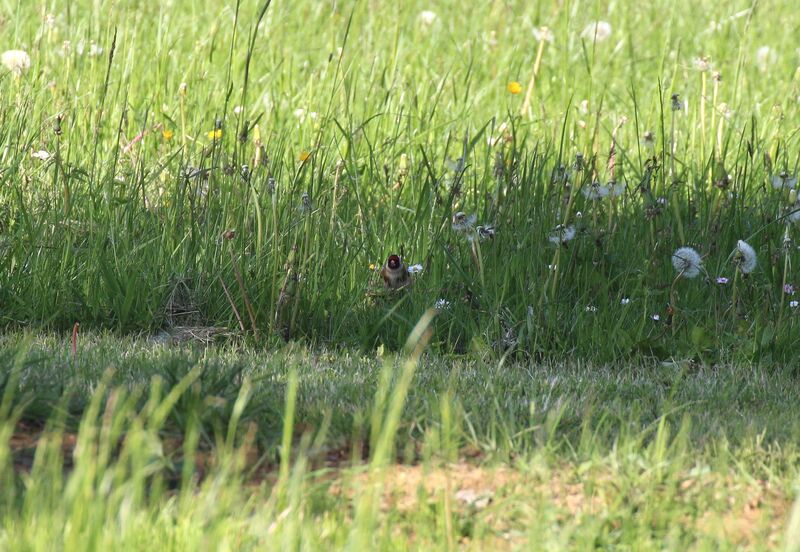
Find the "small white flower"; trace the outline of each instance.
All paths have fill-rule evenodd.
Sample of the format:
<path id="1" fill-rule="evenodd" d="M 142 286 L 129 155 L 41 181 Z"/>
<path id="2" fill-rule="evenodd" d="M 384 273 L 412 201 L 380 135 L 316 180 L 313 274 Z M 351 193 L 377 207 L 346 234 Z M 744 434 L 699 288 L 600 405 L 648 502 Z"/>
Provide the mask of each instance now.
<path id="1" fill-rule="evenodd" d="M 584 115 L 588 114 L 589 110 L 589 101 L 585 99 L 581 101 L 579 105 L 579 109 L 580 113 Z"/>
<path id="2" fill-rule="evenodd" d="M 631 300 L 630 298 L 625 297 L 621 299 L 620 304 L 624 306 L 630 304 Z"/>
<path id="3" fill-rule="evenodd" d="M 581 34 L 582 38 L 595 42 L 602 42 L 608 39 L 612 33 L 612 28 L 609 22 L 603 21 L 598 21 L 594 23 L 591 23 L 585 27 Z"/>
<path id="4" fill-rule="evenodd" d="M 700 274 L 702 266 L 702 258 L 696 250 L 690 247 L 681 247 L 674 252 L 672 256 L 672 262 L 673 266 L 680 276 L 687 278 L 694 278 Z"/>
<path id="5" fill-rule="evenodd" d="M 789 306 L 794 309 L 800 306 L 800 302 L 797 301 L 797 300 L 793 300 L 789 302 Z"/>
<path id="6" fill-rule="evenodd" d="M 652 316 L 651 314 L 651 319 L 654 321 L 660 321 L 660 315 L 658 314 L 653 314 Z"/>
<path id="7" fill-rule="evenodd" d="M 304 121 L 306 114 L 306 110 L 303 108 L 297 108 L 293 111 L 293 114 L 296 118 L 300 119 L 301 122 Z"/>
<path id="8" fill-rule="evenodd" d="M 19 50 L 9 50 L 4 52 L 0 56 L 0 62 L 10 71 L 17 76 L 21 76 L 22 73 L 30 68 L 31 64 L 31 60 L 29 56 L 25 51 Z"/>
<path id="9" fill-rule="evenodd" d="M 440 312 L 449 309 L 451 305 L 450 301 L 446 300 L 447 299 L 440 298 L 435 302 L 434 306 L 435 310 Z"/>
<path id="10" fill-rule="evenodd" d="M 596 306 L 592 305 L 587 305 L 585 309 L 587 313 L 588 312 L 595 313 L 598 309 Z"/>
<path id="11" fill-rule="evenodd" d="M 423 268 L 423 264 L 415 264 L 410 266 L 409 267 L 408 265 L 407 270 L 409 274 L 416 274 L 422 272 Z"/>
<path id="12" fill-rule="evenodd" d="M 729 279 L 726 277 L 720 277 L 716 278 L 716 283 L 720 285 L 724 285 L 729 283 Z"/>
<path id="13" fill-rule="evenodd" d="M 757 266 L 757 256 L 754 248 L 742 240 L 738 240 L 736 250 L 734 254 L 734 261 L 743 274 L 750 274 Z"/>
<path id="14" fill-rule="evenodd" d="M 233 108 L 233 111 L 235 115 L 239 115 L 242 113 L 243 109 L 243 107 L 238 105 Z"/>
<path id="15" fill-rule="evenodd" d="M 557 264 L 548 264 L 548 270 L 553 271 L 555 271 L 557 268 Z"/>
<path id="16" fill-rule="evenodd" d="M 41 161 L 47 161 L 51 156 L 51 154 L 45 150 L 37 150 L 39 151 L 32 152 L 31 155 L 32 158 L 37 159 Z"/>
<path id="17" fill-rule="evenodd" d="M 478 217 L 474 214 L 468 215 L 460 211 L 453 215 L 452 220 L 452 229 L 457 232 L 462 232 L 466 233 L 471 231 Z"/>
<path id="18" fill-rule="evenodd" d="M 539 42 L 545 41 L 548 42 L 553 42 L 554 36 L 552 30 L 545 26 L 533 28 L 533 35 L 536 41 Z"/>
<path id="19" fill-rule="evenodd" d="M 576 232 L 574 226 L 559 225 L 554 228 L 553 232 L 549 235 L 548 240 L 555 245 L 563 245 L 575 238 Z"/>
<path id="20" fill-rule="evenodd" d="M 434 24 L 438 18 L 438 15 L 434 12 L 430 10 L 423 10 L 418 17 L 420 23 L 424 26 L 430 26 Z"/>

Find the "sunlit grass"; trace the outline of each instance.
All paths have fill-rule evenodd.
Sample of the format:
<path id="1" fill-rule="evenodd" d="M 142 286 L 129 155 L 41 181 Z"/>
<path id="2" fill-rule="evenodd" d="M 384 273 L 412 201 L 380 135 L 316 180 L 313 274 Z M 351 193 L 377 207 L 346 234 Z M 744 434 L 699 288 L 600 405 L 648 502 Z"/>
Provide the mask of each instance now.
<path id="1" fill-rule="evenodd" d="M 250 548 L 451 549 L 798 549 L 800 510 L 796 503 L 798 416 L 796 370 L 799 332 L 798 223 L 798 12 L 788 1 L 527 2 L 323 2 L 78 0 L 0 4 L 0 447 L 0 549 L 246 549 Z M 381 269 L 391 254 L 402 256 L 398 279 Z"/>

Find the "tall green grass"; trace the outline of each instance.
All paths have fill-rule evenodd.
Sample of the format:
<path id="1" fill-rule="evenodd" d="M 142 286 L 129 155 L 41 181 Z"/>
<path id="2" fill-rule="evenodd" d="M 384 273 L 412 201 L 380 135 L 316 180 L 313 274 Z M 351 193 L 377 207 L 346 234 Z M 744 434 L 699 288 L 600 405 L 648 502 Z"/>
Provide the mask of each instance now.
<path id="1" fill-rule="evenodd" d="M 442 351 L 543 358 L 567 352 L 604 361 L 652 356 L 712 364 L 729 360 L 766 363 L 796 359 L 797 319 L 783 284 L 795 284 L 796 226 L 787 223 L 794 196 L 771 188 L 771 176 L 796 170 L 798 108 L 790 30 L 798 15 L 786 2 L 657 2 L 649 4 L 489 2 L 467 8 L 459 4 L 404 2 L 401 6 L 307 2 L 282 3 L 173 1 L 144 7 L 135 1 L 96 1 L 44 7 L 24 3 L 5 7 L 4 47 L 28 50 L 33 66 L 21 76 L 1 74 L 0 313 L 4 327 L 107 328 L 122 332 L 155 332 L 169 326 L 223 327 L 263 344 L 285 338 L 398 349 L 423 312 L 442 298 L 451 305 L 437 317 L 432 345 Z M 382 296 L 380 278 L 368 268 L 395 251 L 424 268 L 409 292 Z M 705 256 L 703 278 L 676 281 L 670 255 L 687 244 Z M 450 225 L 459 210 L 497 228 L 495 239 L 470 243 Z M 740 238 L 757 249 L 756 272 L 741 278 L 730 259 Z M 596 180 L 606 183 L 613 177 L 626 188 L 621 197 L 594 202 L 580 193 Z M 547 238 L 562 222 L 576 228 L 576 238 L 558 249 Z M 601 43 L 581 32 L 596 19 L 611 22 L 612 35 Z M 535 62 L 541 53 L 528 113 L 520 114 Z M 561 181 L 559 167 L 570 168 L 580 152 L 586 167 Z M 540 47 L 532 31 L 546 24 L 554 39 Z M 699 72 L 694 59 L 708 55 L 713 70 Z M 672 93 L 678 93 L 685 109 L 671 111 Z M 523 93 L 509 94 L 508 81 L 522 82 Z M 438 15 L 429 25 L 420 17 L 423 9 Z M 51 154 L 45 162 L 30 156 L 41 149 Z M 655 136 L 652 148 L 642 139 L 648 130 Z M 614 136 L 614 174 L 608 164 Z"/>

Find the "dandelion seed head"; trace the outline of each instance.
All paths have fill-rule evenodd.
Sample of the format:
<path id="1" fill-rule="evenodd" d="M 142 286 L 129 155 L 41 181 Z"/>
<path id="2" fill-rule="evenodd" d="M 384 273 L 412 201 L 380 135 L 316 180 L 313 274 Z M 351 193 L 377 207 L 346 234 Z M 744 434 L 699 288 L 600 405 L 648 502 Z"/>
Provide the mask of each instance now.
<path id="1" fill-rule="evenodd" d="M 429 10 L 424 10 L 419 13 L 418 20 L 421 25 L 425 27 L 429 27 L 435 23 L 438 18 L 436 12 Z"/>
<path id="2" fill-rule="evenodd" d="M 477 219 L 477 215 L 473 214 L 468 215 L 460 210 L 454 214 L 452 218 L 452 229 L 457 232 L 467 233 L 467 232 L 471 231 L 474 226 Z"/>
<path id="3" fill-rule="evenodd" d="M 576 237 L 576 231 L 573 225 L 566 226 L 561 224 L 556 226 L 548 238 L 550 242 L 556 245 L 564 245 Z"/>
<path id="4" fill-rule="evenodd" d="M 582 192 L 584 196 L 591 200 L 598 200 L 602 199 L 608 195 L 610 191 L 608 187 L 603 185 L 600 182 L 596 181 L 590 185 L 583 188 Z"/>
<path id="5" fill-rule="evenodd" d="M 587 40 L 599 43 L 609 39 L 612 33 L 612 27 L 610 23 L 605 21 L 599 21 L 588 24 L 583 30 L 580 36 Z"/>
<path id="6" fill-rule="evenodd" d="M 756 63 L 761 71 L 764 72 L 776 61 L 777 57 L 775 50 L 768 46 L 762 46 L 757 49 L 755 57 L 756 59 Z"/>
<path id="7" fill-rule="evenodd" d="M 738 240 L 737 243 L 736 250 L 734 253 L 734 262 L 742 273 L 747 274 L 751 273 L 757 267 L 757 256 L 754 248 L 743 240 Z"/>
<path id="8" fill-rule="evenodd" d="M 681 247 L 674 252 L 671 259 L 674 268 L 683 278 L 694 278 L 700 274 L 702 266 L 702 258 L 696 250 L 690 247 Z"/>
<path id="9" fill-rule="evenodd" d="M 710 59 L 706 56 L 701 57 L 693 59 L 693 64 L 696 70 L 700 72 L 707 72 L 711 68 Z"/>
<path id="10" fill-rule="evenodd" d="M 643 136 L 643 140 L 645 147 L 651 150 L 655 148 L 655 134 L 651 131 L 646 131 Z"/>
<path id="11" fill-rule="evenodd" d="M 608 183 L 608 189 L 610 197 L 618 197 L 624 194 L 626 190 L 626 185 L 622 182 L 617 182 L 613 180 Z"/>
<path id="12" fill-rule="evenodd" d="M 0 62 L 17 77 L 21 76 L 23 72 L 27 71 L 31 65 L 31 59 L 27 52 L 20 50 L 9 50 L 4 52 L 0 56 Z"/>
<path id="13" fill-rule="evenodd" d="M 796 175 L 791 175 L 785 170 L 777 175 L 772 175 L 771 179 L 773 188 L 776 189 L 782 189 L 786 188 L 791 189 L 796 185 L 798 180 Z"/>
<path id="14" fill-rule="evenodd" d="M 543 41 L 552 43 L 554 39 L 554 35 L 552 31 L 549 27 L 545 26 L 533 28 L 533 36 L 538 43 Z"/>

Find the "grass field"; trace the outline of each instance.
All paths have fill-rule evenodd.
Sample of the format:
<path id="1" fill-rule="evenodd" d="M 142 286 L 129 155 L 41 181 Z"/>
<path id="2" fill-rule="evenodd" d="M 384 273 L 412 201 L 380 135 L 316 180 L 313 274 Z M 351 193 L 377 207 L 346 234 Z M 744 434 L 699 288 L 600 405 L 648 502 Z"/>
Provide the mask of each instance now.
<path id="1" fill-rule="evenodd" d="M 789 0 L 609 2 L 293 1 L 132 0 L 0 1 L 0 389 L 0 548 L 144 548 L 159 540 L 168 548 L 535 549 L 800 549 L 800 506 L 796 506 L 800 314 L 798 165 L 800 57 L 794 43 L 800 15 Z M 405 288 L 387 290 L 381 270 L 390 254 L 400 255 Z"/>

